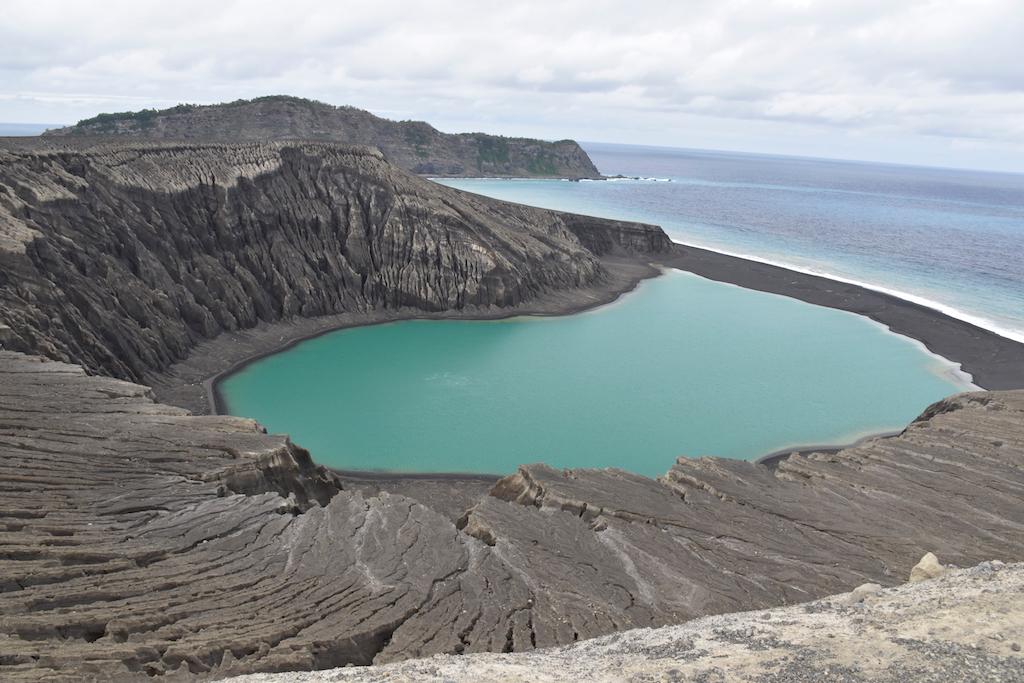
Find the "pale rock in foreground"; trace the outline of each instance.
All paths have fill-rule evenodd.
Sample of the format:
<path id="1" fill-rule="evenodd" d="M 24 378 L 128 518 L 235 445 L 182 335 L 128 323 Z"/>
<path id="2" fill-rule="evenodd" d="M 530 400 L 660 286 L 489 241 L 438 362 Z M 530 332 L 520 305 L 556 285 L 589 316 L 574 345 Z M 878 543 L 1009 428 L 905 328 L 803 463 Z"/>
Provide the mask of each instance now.
<path id="1" fill-rule="evenodd" d="M 927 552 L 922 558 L 912 569 L 909 578 L 909 582 L 919 582 L 938 577 L 946 571 L 946 567 L 941 564 L 933 553 Z"/>
<path id="2" fill-rule="evenodd" d="M 912 583 L 877 593 L 871 603 L 850 606 L 842 595 L 790 607 L 701 618 L 679 626 L 650 629 L 637 629 L 568 646 L 517 654 L 446 655 L 382 666 L 275 674 L 259 674 L 230 679 L 235 683 L 313 683 L 323 681 L 370 683 L 410 681 L 506 682 L 603 681 L 900 681 L 1024 681 L 1024 661 L 1019 652 L 1024 637 L 1024 563 L 1004 567 L 987 562 L 970 569 L 948 571 L 934 581 Z"/>
<path id="3" fill-rule="evenodd" d="M 865 599 L 878 593 L 882 590 L 882 585 L 875 583 L 867 583 L 859 586 L 852 591 L 847 598 L 847 602 L 852 605 L 864 602 Z"/>

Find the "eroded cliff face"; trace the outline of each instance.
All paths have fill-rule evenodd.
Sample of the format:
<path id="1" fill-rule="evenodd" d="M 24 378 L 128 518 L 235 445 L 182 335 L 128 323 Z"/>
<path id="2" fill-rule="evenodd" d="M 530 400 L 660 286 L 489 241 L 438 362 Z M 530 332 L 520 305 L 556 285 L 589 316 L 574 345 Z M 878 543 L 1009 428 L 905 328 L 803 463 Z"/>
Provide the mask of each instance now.
<path id="1" fill-rule="evenodd" d="M 447 134 L 422 121 L 391 121 L 353 107 L 336 107 L 320 102 L 295 97 L 272 96 L 209 106 L 181 105 L 162 111 L 148 110 L 100 115 L 72 126 L 47 132 L 52 137 L 95 135 L 142 137 L 155 140 L 211 140 L 226 141 L 315 140 L 374 146 L 382 151 L 390 162 L 415 173 L 443 176 L 597 178 L 602 177 L 587 154 L 572 140 L 548 141 L 526 138 L 514 138 L 478 133 Z"/>
<path id="2" fill-rule="evenodd" d="M 267 321 L 391 307 L 407 307 L 427 311 L 517 305 L 547 291 L 570 289 L 601 281 L 600 255 L 608 253 L 657 253 L 670 247 L 666 235 L 656 227 L 573 216 L 505 203 L 452 190 L 394 168 L 376 150 L 330 144 L 98 144 L 79 147 L 56 144 L 0 150 L 0 341 L 6 348 L 42 354 L 122 378 L 138 379 L 183 358 L 198 341 Z"/>

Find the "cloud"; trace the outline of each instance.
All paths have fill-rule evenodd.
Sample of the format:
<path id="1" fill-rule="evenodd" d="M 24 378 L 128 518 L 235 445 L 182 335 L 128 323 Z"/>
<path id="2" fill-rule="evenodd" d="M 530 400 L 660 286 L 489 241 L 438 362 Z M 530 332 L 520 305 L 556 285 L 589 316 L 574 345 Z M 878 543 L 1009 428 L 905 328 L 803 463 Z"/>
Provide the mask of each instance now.
<path id="1" fill-rule="evenodd" d="M 429 120 L 440 125 L 501 125 L 510 132 L 611 138 L 647 126 L 642 142 L 652 142 L 658 128 L 672 142 L 693 144 L 703 130 L 717 140 L 754 126 L 798 139 L 798 131 L 820 139 L 849 134 L 881 140 L 899 137 L 937 138 L 943 149 L 961 151 L 978 147 L 941 141 L 985 140 L 1024 147 L 1021 98 L 1024 94 L 1024 8 L 1018 0 L 764 0 L 621 3 L 604 0 L 505 3 L 440 0 L 426 4 L 378 0 L 374 3 L 272 2 L 104 2 L 101 10 L 89 3 L 7 0 L 0 24 L 0 120 L 70 121 L 110 109 L 215 101 L 271 93 L 291 93 Z"/>

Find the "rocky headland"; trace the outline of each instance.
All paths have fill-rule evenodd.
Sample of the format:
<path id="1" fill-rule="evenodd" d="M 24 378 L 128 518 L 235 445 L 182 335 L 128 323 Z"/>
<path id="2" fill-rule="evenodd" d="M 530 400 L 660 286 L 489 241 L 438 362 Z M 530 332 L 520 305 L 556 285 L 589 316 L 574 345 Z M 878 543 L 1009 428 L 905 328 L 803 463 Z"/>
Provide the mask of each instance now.
<path id="1" fill-rule="evenodd" d="M 536 463 L 498 481 L 422 480 L 374 481 L 342 476 L 317 466 L 302 448 L 242 417 L 199 415 L 158 401 L 145 383 L 165 382 L 160 395 L 295 337 L 280 332 L 416 315 L 497 315 L 574 310 L 612 298 L 679 253 L 659 228 L 516 206 L 443 188 L 391 165 L 377 150 L 325 142 L 227 143 L 57 138 L 0 144 L 0 534 L 0 679 L 115 680 L 164 675 L 188 678 L 382 663 L 439 653 L 516 652 L 562 645 L 627 629 L 664 626 L 708 615 L 804 602 L 873 582 L 885 587 L 902 583 L 927 550 L 960 567 L 992 559 L 1020 561 L 1024 546 L 1024 391 L 981 392 L 954 396 L 931 407 L 899 436 L 873 439 L 849 450 L 795 455 L 771 468 L 741 461 L 681 458 L 656 480 L 616 470 L 558 471 Z"/>
<path id="2" fill-rule="evenodd" d="M 391 163 L 415 173 L 438 176 L 541 177 L 577 179 L 602 177 L 586 153 L 574 140 L 549 141 L 474 133 L 450 134 L 441 132 L 424 121 L 391 121 L 353 107 L 331 105 L 298 97 L 271 96 L 216 105 L 181 105 L 167 109 L 101 114 L 69 127 L 47 131 L 46 136 L 102 136 L 139 137 L 153 140 L 224 141 L 251 141 L 260 142 L 281 140 L 328 141 L 377 147 Z"/>

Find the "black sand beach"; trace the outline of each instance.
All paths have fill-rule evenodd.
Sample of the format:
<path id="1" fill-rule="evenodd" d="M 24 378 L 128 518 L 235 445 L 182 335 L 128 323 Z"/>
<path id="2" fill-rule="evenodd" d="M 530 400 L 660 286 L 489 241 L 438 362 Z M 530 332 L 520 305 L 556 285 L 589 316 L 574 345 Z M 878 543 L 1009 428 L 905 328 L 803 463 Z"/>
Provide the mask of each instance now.
<path id="1" fill-rule="evenodd" d="M 921 341 L 931 352 L 961 364 L 964 371 L 972 375 L 976 385 L 989 390 L 1015 389 L 1024 387 L 1024 345 L 938 311 L 897 297 L 858 286 L 691 246 L 676 245 L 673 256 L 663 263 L 713 280 L 734 284 L 746 288 L 788 296 L 808 302 L 860 314 L 887 326 L 894 332 Z"/>

